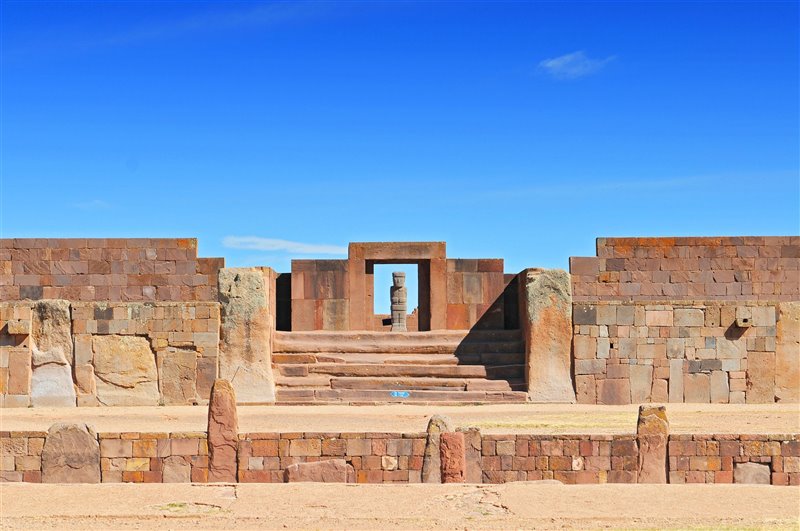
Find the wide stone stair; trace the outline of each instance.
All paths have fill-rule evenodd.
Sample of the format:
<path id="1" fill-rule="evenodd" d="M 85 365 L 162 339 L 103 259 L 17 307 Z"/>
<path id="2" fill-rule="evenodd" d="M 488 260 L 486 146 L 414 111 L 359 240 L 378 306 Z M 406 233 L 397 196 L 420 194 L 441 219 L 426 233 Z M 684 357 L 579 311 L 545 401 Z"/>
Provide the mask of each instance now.
<path id="1" fill-rule="evenodd" d="M 459 404 L 525 402 L 527 397 L 524 379 L 524 343 L 518 330 L 489 330 L 485 331 L 447 331 L 398 333 L 386 332 L 276 332 L 273 353 L 278 403 L 293 404 L 345 403 L 351 404 L 400 403 L 436 403 Z"/>

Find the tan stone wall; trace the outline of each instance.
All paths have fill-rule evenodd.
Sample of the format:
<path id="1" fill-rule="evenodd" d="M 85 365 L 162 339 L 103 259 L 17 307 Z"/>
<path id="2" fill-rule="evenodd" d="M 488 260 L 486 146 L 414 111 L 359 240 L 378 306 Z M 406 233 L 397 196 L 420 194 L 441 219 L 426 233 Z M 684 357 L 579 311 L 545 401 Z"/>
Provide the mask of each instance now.
<path id="1" fill-rule="evenodd" d="M 0 300 L 39 299 L 64 299 L 74 301 L 216 301 L 217 272 L 224 264 L 224 258 L 197 258 L 197 240 L 193 238 L 135 239 L 94 239 L 0 239 Z"/>
<path id="2" fill-rule="evenodd" d="M 198 302 L 176 303 L 77 303 L 70 304 L 72 344 L 67 360 L 72 369 L 78 406 L 115 405 L 182 405 L 207 402 L 217 370 L 220 319 L 219 304 Z M 4 407 L 28 407 L 36 389 L 32 388 L 31 325 L 31 301 L 0 303 L 0 404 Z"/>
<path id="3" fill-rule="evenodd" d="M 619 404 L 654 402 L 755 403 L 771 403 L 779 400 L 792 401 L 787 395 L 781 396 L 776 380 L 777 321 L 780 317 L 779 304 L 744 302 L 690 301 L 670 304 L 638 302 L 634 303 L 601 302 L 592 304 L 574 303 L 573 308 L 573 366 L 578 403 Z M 786 365 L 800 365 L 800 351 L 784 357 Z M 749 319 L 749 327 L 737 327 L 737 317 Z"/>

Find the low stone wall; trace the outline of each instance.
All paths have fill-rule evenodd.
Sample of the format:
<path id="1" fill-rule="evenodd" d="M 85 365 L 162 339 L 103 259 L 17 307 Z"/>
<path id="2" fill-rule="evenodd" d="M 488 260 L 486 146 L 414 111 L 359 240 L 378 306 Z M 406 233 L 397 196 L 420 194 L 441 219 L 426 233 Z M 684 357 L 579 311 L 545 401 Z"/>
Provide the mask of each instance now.
<path id="1" fill-rule="evenodd" d="M 749 403 L 796 402 L 800 365 L 800 351 L 795 338 L 790 337 L 795 326 L 780 327 L 777 322 L 797 319 L 797 303 L 744 303 L 696 301 L 677 304 L 604 302 L 589 304 L 577 303 L 573 304 L 573 367 L 578 403 L 623 404 L 650 402 Z"/>
<path id="2" fill-rule="evenodd" d="M 471 437 L 465 432 L 468 441 L 466 458 L 467 482 L 479 482 L 470 469 L 475 465 L 481 470 L 480 483 L 493 483 L 554 479 L 567 484 L 637 483 L 640 454 L 636 435 L 557 435 L 503 434 Z M 355 469 L 355 481 L 359 483 L 420 483 L 426 442 L 426 433 L 248 433 L 239 435 L 238 456 L 238 482 L 285 482 L 285 470 L 294 464 L 343 459 Z M 765 481 L 774 485 L 800 485 L 800 434 L 780 435 L 669 435 L 669 483 L 721 483 Z M 205 432 L 161 433 L 99 433 L 101 482 L 208 482 L 208 447 Z M 23 432 L 0 432 L 0 481 L 42 482 L 42 451 L 48 432 L 27 431 Z M 764 468 L 753 470 L 740 468 L 745 464 L 754 464 Z"/>

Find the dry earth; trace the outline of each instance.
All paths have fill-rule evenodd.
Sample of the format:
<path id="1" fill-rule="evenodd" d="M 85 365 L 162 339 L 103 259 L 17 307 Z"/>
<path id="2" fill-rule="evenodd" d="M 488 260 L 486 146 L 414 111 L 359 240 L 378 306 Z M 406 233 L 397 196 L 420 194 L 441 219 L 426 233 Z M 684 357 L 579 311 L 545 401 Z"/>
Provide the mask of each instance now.
<path id="1" fill-rule="evenodd" d="M 376 406 L 239 406 L 238 411 L 240 432 L 300 432 L 309 431 L 332 432 L 424 432 L 428 417 L 435 413 L 451 416 L 457 426 L 477 425 L 486 433 L 614 434 L 635 432 L 637 406 L 594 406 L 584 405 L 510 404 L 506 405 L 451 406 L 388 405 Z M 148 432 L 205 431 L 207 407 L 176 407 L 50 408 L 0 409 L 0 431 L 47 430 L 53 422 L 88 422 L 99 432 L 143 431 Z M 729 404 L 667 404 L 667 410 L 672 433 L 800 433 L 800 404 L 733 405 Z"/>
<path id="2" fill-rule="evenodd" d="M 496 529 L 629 528 L 646 529 L 685 528 L 748 529 L 756 528 L 793 529 L 800 527 L 800 488 L 733 485 L 566 485 L 517 482 L 503 485 L 343 485 L 308 484 L 174 485 L 143 484 L 66 485 L 6 484 L 0 485 L 0 529 L 276 529 L 291 528 L 314 529 Z"/>

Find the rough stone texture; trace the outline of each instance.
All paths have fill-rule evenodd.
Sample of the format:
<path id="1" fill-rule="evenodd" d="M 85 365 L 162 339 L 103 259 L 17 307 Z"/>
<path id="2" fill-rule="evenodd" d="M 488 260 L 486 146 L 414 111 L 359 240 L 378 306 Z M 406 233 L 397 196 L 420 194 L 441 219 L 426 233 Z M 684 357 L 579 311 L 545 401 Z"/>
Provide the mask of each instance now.
<path id="1" fill-rule="evenodd" d="M 427 428 L 427 437 L 423 460 L 422 475 L 422 483 L 442 483 L 441 468 L 441 461 L 440 450 L 441 434 L 447 432 L 452 432 L 452 422 L 448 417 L 437 415 L 433 415 L 430 419 Z"/>
<path id="2" fill-rule="evenodd" d="M 238 420 L 236 406 L 236 396 L 232 385 L 227 380 L 217 379 L 213 385 L 208 414 L 208 433 L 209 465 L 208 478 L 209 482 L 235 482 L 237 477 Z"/>
<path id="3" fill-rule="evenodd" d="M 71 366 L 73 357 L 70 304 L 67 300 L 43 300 L 35 303 L 32 309 L 31 338 L 31 362 L 32 366 L 31 385 L 31 406 L 40 407 L 76 406 L 76 393 L 73 383 Z"/>
<path id="4" fill-rule="evenodd" d="M 576 399 L 570 371 L 572 336 L 572 301 L 570 275 L 562 270 L 529 269 L 520 274 L 521 321 L 526 345 L 526 378 L 530 400 L 536 402 L 574 403 Z"/>
<path id="5" fill-rule="evenodd" d="M 407 289 L 405 286 L 405 272 L 393 272 L 393 284 L 390 288 L 391 312 L 391 331 L 396 332 L 407 332 Z"/>
<path id="6" fill-rule="evenodd" d="M 746 400 L 747 403 L 773 403 L 775 399 L 776 359 L 775 352 L 750 352 L 748 355 L 748 362 L 746 374 L 747 383 Z"/>
<path id="7" fill-rule="evenodd" d="M 197 363 L 197 355 L 195 351 L 172 348 L 159 353 L 158 357 L 161 386 L 161 394 L 164 405 L 184 405 L 196 403 L 198 399 L 196 385 Z"/>
<path id="8" fill-rule="evenodd" d="M 762 484 L 769 485 L 771 482 L 770 465 L 747 462 L 749 463 L 735 463 L 734 468 L 734 483 L 753 484 Z"/>
<path id="9" fill-rule="evenodd" d="M 618 405 L 630 403 L 630 379 L 605 379 L 597 381 L 597 403 L 605 405 Z"/>
<path id="10" fill-rule="evenodd" d="M 482 465 L 481 461 L 482 443 L 481 433 L 479 429 L 471 427 L 469 428 L 459 428 L 458 431 L 462 432 L 464 436 L 466 468 L 465 482 L 469 483 L 482 483 Z"/>
<path id="11" fill-rule="evenodd" d="M 263 273 L 256 269 L 238 268 L 220 269 L 218 281 L 219 298 L 221 303 L 221 336 L 219 358 L 219 377 L 230 381 L 235 391 L 240 403 L 269 403 L 275 401 L 275 386 L 271 363 L 272 341 L 272 325 L 269 310 L 269 296 Z"/>
<path id="12" fill-rule="evenodd" d="M 637 441 L 639 446 L 638 459 L 638 483 L 666 483 L 668 465 L 667 454 L 669 434 L 669 425 L 666 415 L 665 406 L 654 406 L 642 405 L 639 409 L 639 413 L 637 425 Z"/>
<path id="13" fill-rule="evenodd" d="M 652 365 L 630 365 L 630 379 L 631 403 L 639 403 L 651 401 L 651 396 L 653 369 Z"/>
<path id="14" fill-rule="evenodd" d="M 441 475 L 443 483 L 464 483 L 466 476 L 466 469 L 465 446 L 464 434 L 460 432 L 445 432 L 440 435 L 440 449 Z"/>
<path id="15" fill-rule="evenodd" d="M 147 339 L 137 336 L 97 335 L 92 337 L 94 375 L 96 379 L 97 397 L 100 404 L 108 406 L 121 406 L 158 405 L 159 399 L 158 380 L 155 357 Z"/>
<path id="16" fill-rule="evenodd" d="M 42 451 L 42 483 L 99 483 L 101 479 L 100 464 L 100 449 L 96 435 L 90 427 L 84 424 L 54 424 L 48 431 Z"/>
<path id="17" fill-rule="evenodd" d="M 284 473 L 285 482 L 313 482 L 336 483 L 350 483 L 354 482 L 355 476 L 354 468 L 343 459 L 333 459 L 323 461 L 293 464 L 287 467 Z"/>
<path id="18" fill-rule="evenodd" d="M 777 341 L 775 367 L 775 396 L 778 402 L 800 403 L 800 302 L 780 303 L 778 308 L 779 318 L 777 325 Z"/>
<path id="19" fill-rule="evenodd" d="M 171 456 L 164 459 L 162 467 L 163 483 L 187 483 L 191 482 L 191 465 L 181 456 Z"/>

